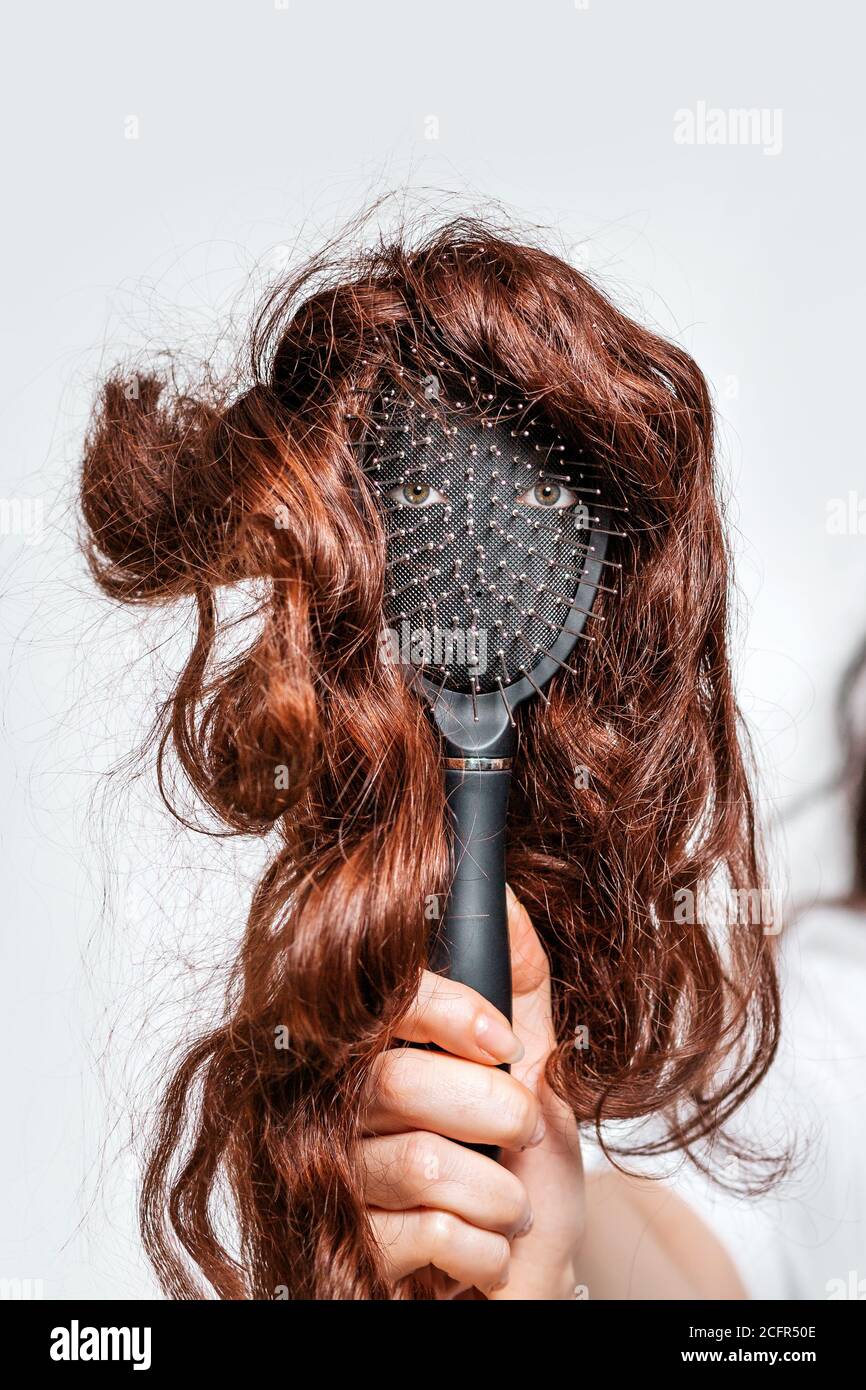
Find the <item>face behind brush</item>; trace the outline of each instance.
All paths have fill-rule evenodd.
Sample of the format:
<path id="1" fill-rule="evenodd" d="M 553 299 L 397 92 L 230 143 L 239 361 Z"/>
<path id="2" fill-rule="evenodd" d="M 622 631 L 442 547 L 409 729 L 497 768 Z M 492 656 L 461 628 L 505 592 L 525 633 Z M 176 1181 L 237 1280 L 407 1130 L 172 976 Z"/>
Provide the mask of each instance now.
<path id="1" fill-rule="evenodd" d="M 504 689 L 534 670 L 568 622 L 578 582 L 587 558 L 590 485 L 580 461 L 570 458 L 562 438 L 551 428 L 508 406 L 480 418 L 456 407 L 447 411 L 425 409 L 411 401 L 395 401 L 383 412 L 370 469 L 383 504 L 387 539 L 386 619 L 415 641 L 416 661 L 435 684 L 474 695 Z"/>

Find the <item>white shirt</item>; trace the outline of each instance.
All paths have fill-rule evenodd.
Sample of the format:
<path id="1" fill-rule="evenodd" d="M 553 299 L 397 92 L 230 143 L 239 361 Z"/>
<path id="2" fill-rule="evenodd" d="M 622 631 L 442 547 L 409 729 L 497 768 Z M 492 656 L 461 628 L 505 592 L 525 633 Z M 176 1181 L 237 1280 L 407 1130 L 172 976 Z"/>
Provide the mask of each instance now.
<path id="1" fill-rule="evenodd" d="M 731 1127 L 765 1152 L 792 1151 L 791 1170 L 767 1195 L 749 1198 L 730 1195 L 680 1159 L 666 1175 L 666 1183 L 693 1208 L 728 1251 L 751 1298 L 778 1299 L 866 1299 L 866 916 L 842 909 L 825 907 L 813 910 L 784 932 L 781 942 L 782 1031 L 779 1052 L 763 1082 L 735 1116 Z M 597 1168 L 604 1160 L 590 1152 L 587 1166 Z M 638 1172 L 644 1168 L 626 1159 L 625 1166 Z M 736 1177 L 734 1166 L 724 1176 Z"/>

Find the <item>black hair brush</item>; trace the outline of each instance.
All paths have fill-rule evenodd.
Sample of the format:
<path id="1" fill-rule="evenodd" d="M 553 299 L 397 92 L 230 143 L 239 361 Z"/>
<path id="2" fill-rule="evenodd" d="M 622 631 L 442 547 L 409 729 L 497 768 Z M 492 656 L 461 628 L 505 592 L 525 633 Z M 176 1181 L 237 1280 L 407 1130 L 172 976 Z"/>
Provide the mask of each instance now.
<path id="1" fill-rule="evenodd" d="M 424 692 L 443 738 L 445 787 L 452 834 L 452 879 L 447 904 L 431 952 L 431 966 L 478 991 L 511 1019 L 511 979 L 505 884 L 506 825 L 512 761 L 517 741 L 516 709 L 530 697 L 546 700 L 545 685 L 564 667 L 585 630 L 602 574 L 610 529 L 609 509 L 601 504 L 593 470 L 525 401 L 486 397 L 470 405 L 422 399 L 392 390 L 380 398 L 364 465 L 380 499 L 386 533 L 385 616 L 395 653 Z"/>

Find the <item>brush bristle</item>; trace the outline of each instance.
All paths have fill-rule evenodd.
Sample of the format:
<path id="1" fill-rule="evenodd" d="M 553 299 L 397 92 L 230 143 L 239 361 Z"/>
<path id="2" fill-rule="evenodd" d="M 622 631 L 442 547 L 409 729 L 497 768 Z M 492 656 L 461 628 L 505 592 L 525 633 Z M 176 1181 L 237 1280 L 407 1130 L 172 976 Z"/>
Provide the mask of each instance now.
<path id="1" fill-rule="evenodd" d="M 420 668 L 432 681 L 474 695 L 506 687 L 532 672 L 570 622 L 571 608 L 584 568 L 597 488 L 579 449 L 567 445 L 554 428 L 518 400 L 459 403 L 423 402 L 392 391 L 384 395 L 373 415 L 364 465 L 381 501 L 387 538 L 385 618 L 403 659 Z"/>

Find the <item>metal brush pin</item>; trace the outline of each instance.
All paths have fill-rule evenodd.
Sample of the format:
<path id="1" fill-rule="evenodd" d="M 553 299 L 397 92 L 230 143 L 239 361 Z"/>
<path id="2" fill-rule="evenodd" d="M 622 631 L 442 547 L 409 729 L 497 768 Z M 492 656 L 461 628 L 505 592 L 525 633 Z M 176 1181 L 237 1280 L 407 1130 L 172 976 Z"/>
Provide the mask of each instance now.
<path id="1" fill-rule="evenodd" d="M 427 402 L 394 390 L 381 397 L 365 456 L 365 469 L 379 497 L 386 534 L 385 621 L 398 640 L 400 657 L 427 698 L 443 739 L 445 788 L 452 836 L 452 879 L 447 905 L 432 950 L 432 966 L 477 990 L 510 1019 L 512 998 L 505 884 L 506 823 L 512 761 L 517 739 L 515 711 L 529 697 L 546 699 L 545 686 L 568 662 L 588 623 L 605 564 L 611 512 L 600 503 L 594 468 L 524 401 L 485 399 L 468 403 Z"/>

